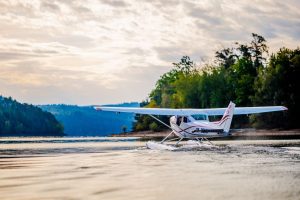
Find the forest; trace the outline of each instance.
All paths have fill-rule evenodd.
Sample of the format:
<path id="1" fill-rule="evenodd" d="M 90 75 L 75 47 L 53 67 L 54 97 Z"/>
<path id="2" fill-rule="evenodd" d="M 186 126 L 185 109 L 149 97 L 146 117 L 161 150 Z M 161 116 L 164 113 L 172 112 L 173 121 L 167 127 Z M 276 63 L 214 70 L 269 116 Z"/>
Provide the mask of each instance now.
<path id="1" fill-rule="evenodd" d="M 42 110 L 47 111 L 53 114 L 58 121 L 64 126 L 64 133 L 68 136 L 106 136 L 110 134 L 117 134 L 132 131 L 132 123 L 134 119 L 134 114 L 128 113 L 121 113 L 117 114 L 114 112 L 101 112 L 97 111 L 91 106 L 82 106 L 59 104 L 53 104 L 49 105 L 41 105 L 39 106 Z M 106 105 L 104 106 L 127 107 L 138 107 L 140 103 L 126 103 L 110 105 Z"/>
<path id="2" fill-rule="evenodd" d="M 59 123 L 51 113 L 42 110 L 42 109 L 32 105 L 26 104 L 22 104 L 14 100 L 10 97 L 8 98 L 0 96 L 0 136 L 64 136 L 64 131 L 63 126 Z"/>
<path id="3" fill-rule="evenodd" d="M 236 42 L 229 48 L 225 48 L 215 52 L 214 62 L 198 66 L 191 60 L 189 56 L 183 56 L 178 63 L 173 63 L 173 68 L 168 72 L 162 75 L 151 92 L 148 98 L 140 105 L 145 107 L 180 108 L 207 108 L 226 107 L 231 100 L 239 107 L 246 106 L 265 106 L 280 105 L 288 107 L 288 111 L 246 116 L 234 116 L 233 124 L 233 128 L 244 128 L 242 127 L 291 129 L 300 127 L 298 120 L 300 112 L 299 102 L 300 102 L 300 48 L 290 49 L 283 47 L 276 53 L 269 53 L 269 49 L 265 38 L 257 34 L 253 33 L 251 42 L 243 44 Z M 147 116 L 137 116 L 137 121 L 134 127 L 135 131 L 148 130 L 159 131 L 164 128 L 151 118 Z M 166 117 L 161 120 L 168 121 Z"/>

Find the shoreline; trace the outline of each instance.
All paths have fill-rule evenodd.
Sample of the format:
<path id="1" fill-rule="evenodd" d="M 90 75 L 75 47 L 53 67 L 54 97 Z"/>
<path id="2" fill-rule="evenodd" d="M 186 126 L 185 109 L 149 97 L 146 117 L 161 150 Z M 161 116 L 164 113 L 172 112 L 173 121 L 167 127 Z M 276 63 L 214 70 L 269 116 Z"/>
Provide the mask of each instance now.
<path id="1" fill-rule="evenodd" d="M 235 140 L 268 139 L 300 139 L 300 129 L 283 130 L 273 129 L 234 129 L 232 130 L 231 131 L 231 135 L 226 137 L 220 137 L 212 138 L 209 140 Z M 160 140 L 168 135 L 170 133 L 169 129 L 164 131 L 159 132 L 149 131 L 136 131 L 126 133 L 116 134 L 112 134 L 108 136 L 112 137 L 137 137 L 141 139 L 142 140 Z"/>

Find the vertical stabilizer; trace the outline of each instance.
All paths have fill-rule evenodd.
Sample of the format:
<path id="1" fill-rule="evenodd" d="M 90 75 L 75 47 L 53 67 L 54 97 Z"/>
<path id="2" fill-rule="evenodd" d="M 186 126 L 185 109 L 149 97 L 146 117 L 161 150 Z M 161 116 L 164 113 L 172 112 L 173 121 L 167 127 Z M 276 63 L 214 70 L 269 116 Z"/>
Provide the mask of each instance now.
<path id="1" fill-rule="evenodd" d="M 235 105 L 233 102 L 230 102 L 229 105 L 225 111 L 225 112 L 221 120 L 217 123 L 224 131 L 224 132 L 228 133 L 230 128 L 233 116 Z"/>

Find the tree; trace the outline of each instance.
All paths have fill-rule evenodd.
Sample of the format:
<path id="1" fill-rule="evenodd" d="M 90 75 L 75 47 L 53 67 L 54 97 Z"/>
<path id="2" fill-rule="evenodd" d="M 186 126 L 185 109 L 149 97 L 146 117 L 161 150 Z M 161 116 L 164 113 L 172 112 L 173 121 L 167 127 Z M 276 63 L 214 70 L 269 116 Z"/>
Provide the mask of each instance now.
<path id="1" fill-rule="evenodd" d="M 178 73 L 183 73 L 181 74 L 187 75 L 193 70 L 195 66 L 193 60 L 192 62 L 189 56 L 183 56 L 180 61 L 179 63 L 173 63 L 175 71 Z"/>
<path id="2" fill-rule="evenodd" d="M 152 122 L 149 126 L 149 129 L 153 131 L 159 131 L 159 127 L 156 122 Z"/>
<path id="3" fill-rule="evenodd" d="M 151 91 L 150 96 L 149 94 L 150 100 L 150 104 L 162 106 L 160 107 L 171 107 L 172 97 L 175 93 L 175 90 L 173 84 L 176 80 L 178 80 L 181 75 L 188 75 L 193 70 L 195 66 L 188 56 L 183 56 L 180 61 L 179 63 L 172 63 L 174 68 L 168 72 L 162 75 L 158 81 L 156 82 L 155 89 Z"/>
<path id="4" fill-rule="evenodd" d="M 300 49 L 291 50 L 286 48 L 281 48 L 280 51 L 275 54 L 272 54 L 270 60 L 269 65 L 265 68 L 261 68 L 259 73 L 258 78 L 255 83 L 255 92 L 254 105 L 285 105 L 289 109 L 287 113 L 275 113 L 266 115 L 262 115 L 252 119 L 258 127 L 271 127 L 294 128 L 299 127 L 297 120 L 298 120 L 298 115 L 300 112 L 299 101 L 300 103 L 300 94 L 299 90 L 300 82 L 299 78 L 300 76 Z"/>
<path id="5" fill-rule="evenodd" d="M 126 133 L 127 131 L 127 126 L 123 125 L 121 128 L 123 133 Z"/>
<path id="6" fill-rule="evenodd" d="M 279 127 L 299 127 L 296 121 L 300 112 L 299 104 L 300 100 L 299 94 L 300 78 L 300 51 L 298 47 L 295 51 L 283 48 L 276 54 L 271 55 L 269 64 L 266 63 L 268 52 L 268 48 L 265 38 L 257 34 L 253 33 L 251 42 L 245 44 L 235 43 L 235 47 L 231 48 L 225 48 L 216 52 L 217 65 L 207 65 L 197 71 L 193 61 L 187 56 L 183 56 L 179 63 L 173 63 L 173 69 L 163 75 L 157 82 L 149 97 L 149 103 L 147 107 L 193 108 L 203 108 L 226 107 L 229 101 L 233 101 L 239 106 L 286 105 L 289 109 L 288 113 L 270 113 L 256 117 L 251 116 L 251 122 L 258 127 Z M 152 119 L 148 117 L 142 117 L 138 120 L 137 127 L 145 129 L 155 126 Z M 248 116 L 235 116 L 235 124 L 242 125 L 249 125 L 249 120 Z M 164 117 L 165 122 L 169 121 Z"/>
<path id="7" fill-rule="evenodd" d="M 233 48 L 225 48 L 219 51 L 216 51 L 215 56 L 222 66 L 224 66 L 225 69 L 227 69 L 232 65 L 233 65 L 238 57 L 235 53 L 234 55 Z"/>
<path id="8" fill-rule="evenodd" d="M 51 113 L 42 111 L 41 109 L 35 106 L 26 104 L 22 104 L 11 98 L 11 97 L 7 98 L 0 96 L 0 136 L 48 136 L 52 135 L 57 136 L 63 136 L 63 127 L 55 118 Z"/>
<path id="9" fill-rule="evenodd" d="M 252 56 L 254 59 L 254 66 L 256 69 L 260 67 L 266 60 L 266 58 L 262 55 L 268 53 L 268 47 L 267 47 L 265 38 L 257 34 L 253 33 L 252 34 L 253 39 L 251 42 L 251 50 Z"/>

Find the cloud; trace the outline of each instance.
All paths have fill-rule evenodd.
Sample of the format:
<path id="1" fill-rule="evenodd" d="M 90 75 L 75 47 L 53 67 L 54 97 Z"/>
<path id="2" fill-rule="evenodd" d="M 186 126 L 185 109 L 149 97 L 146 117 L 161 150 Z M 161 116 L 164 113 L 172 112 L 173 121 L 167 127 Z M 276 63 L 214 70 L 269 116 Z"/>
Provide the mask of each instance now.
<path id="1" fill-rule="evenodd" d="M 126 7 L 127 5 L 128 4 L 124 2 L 126 1 L 120 0 L 100 0 L 100 2 L 114 7 Z"/>
<path id="2" fill-rule="evenodd" d="M 34 56 L 33 54 L 20 53 L 6 52 L 0 52 L 0 60 L 4 61 L 9 60 L 24 59 Z"/>
<path id="3" fill-rule="evenodd" d="M 72 50 L 74 53 L 74 48 L 61 44 L 57 42 L 45 43 L 35 43 L 25 42 L 17 40 L 4 40 L 0 41 L 0 64 L 5 65 L 5 61 L 13 61 L 16 63 L 20 61 L 36 59 L 38 60 L 45 59 L 58 55 L 62 56 L 63 55 L 71 55 Z"/>
<path id="4" fill-rule="evenodd" d="M 35 5 L 28 3 L 27 3 L 24 1 L 19 1 L 21 2 L 15 1 L 1 1 L 0 4 L 0 12 L 2 15 L 6 15 L 23 16 L 29 18 L 36 18 L 37 16 L 37 11 Z"/>
<path id="5" fill-rule="evenodd" d="M 204 23 L 208 25 L 213 26 L 221 25 L 222 21 L 223 23 L 223 18 L 218 16 L 217 14 L 210 11 L 211 10 L 204 9 L 200 7 L 196 7 L 192 6 L 194 7 L 189 7 L 189 12 L 188 14 L 193 17 L 199 20 L 199 21 L 203 21 Z"/>
<path id="6" fill-rule="evenodd" d="M 69 34 L 63 34 L 61 35 L 53 36 L 53 40 L 54 40 L 62 44 L 76 47 L 80 48 L 93 47 L 95 43 L 94 42 L 93 38 L 90 37 L 85 35 Z"/>
<path id="7" fill-rule="evenodd" d="M 187 55 L 200 64 L 204 60 L 210 60 L 216 51 L 224 47 L 230 46 L 236 41 L 243 43 L 250 42 L 252 32 L 263 35 L 267 40 L 272 53 L 283 46 L 294 48 L 300 43 L 300 2 L 292 0 L 281 1 L 277 0 L 253 0 L 249 1 L 221 0 L 186 1 L 178 0 L 156 0 L 152 1 L 122 0 L 90 0 L 86 1 L 74 0 L 46 1 L 38 0 L 33 1 L 9 0 L 0 2 L 0 91 L 5 95 L 11 95 L 19 100 L 31 103 L 65 103 L 96 104 L 129 101 L 139 101 L 146 98 L 160 76 L 172 68 L 172 62 L 178 62 L 181 56 Z"/>
<path id="8" fill-rule="evenodd" d="M 60 8 L 57 4 L 50 1 L 47 2 L 43 1 L 40 6 L 42 12 L 46 10 L 46 11 L 53 12 L 60 12 Z"/>

